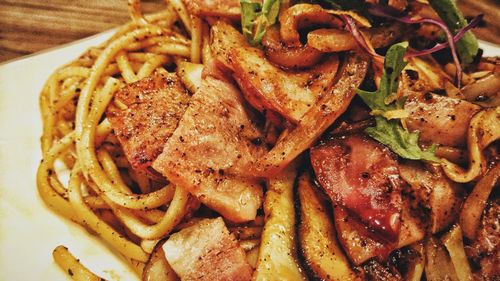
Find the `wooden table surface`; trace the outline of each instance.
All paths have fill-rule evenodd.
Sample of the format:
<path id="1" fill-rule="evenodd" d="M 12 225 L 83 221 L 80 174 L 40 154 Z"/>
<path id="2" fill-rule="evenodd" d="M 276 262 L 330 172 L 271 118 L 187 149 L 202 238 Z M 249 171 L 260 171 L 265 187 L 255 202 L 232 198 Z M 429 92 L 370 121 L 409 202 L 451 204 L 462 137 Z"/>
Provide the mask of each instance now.
<path id="1" fill-rule="evenodd" d="M 0 0 L 0 62 L 26 55 L 73 41 L 116 27 L 128 21 L 127 5 L 126 0 L 108 0 L 104 1 L 90 0 Z M 459 0 L 459 4 L 467 17 L 481 13 L 485 13 L 485 25 L 473 31 L 480 38 L 500 45 L 500 0 Z M 165 6 L 164 1 L 156 0 L 143 0 L 143 8 L 145 12 L 158 10 Z"/>

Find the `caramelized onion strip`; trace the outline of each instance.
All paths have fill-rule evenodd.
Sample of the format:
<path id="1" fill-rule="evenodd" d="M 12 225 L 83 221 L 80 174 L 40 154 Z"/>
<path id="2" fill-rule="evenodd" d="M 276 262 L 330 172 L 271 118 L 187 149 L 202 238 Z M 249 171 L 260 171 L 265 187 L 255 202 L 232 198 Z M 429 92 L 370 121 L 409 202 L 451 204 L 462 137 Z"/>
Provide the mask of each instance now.
<path id="1" fill-rule="evenodd" d="M 368 67 L 368 62 L 365 57 L 358 54 L 350 53 L 345 59 L 343 67 L 339 69 L 339 80 L 303 117 L 295 128 L 285 131 L 271 151 L 260 161 L 254 169 L 255 173 L 264 177 L 268 177 L 280 171 L 284 168 L 294 159 L 304 151 L 308 149 L 321 135 L 347 108 L 355 94 L 355 91 L 364 78 Z"/>
<path id="2" fill-rule="evenodd" d="M 323 52 L 337 52 L 355 49 L 359 46 L 358 45 L 355 39 L 349 31 L 338 29 L 327 29 L 323 28 L 312 31 L 307 35 L 307 44 L 313 48 Z M 374 48 L 378 48 L 385 47 L 392 43 L 402 35 L 404 29 L 402 23 L 394 23 L 385 26 L 368 29 L 361 29 L 361 31 L 369 41 L 370 41 Z"/>
<path id="3" fill-rule="evenodd" d="M 487 200 L 494 187 L 498 185 L 498 179 L 500 176 L 500 165 L 498 162 L 494 167 L 489 170 L 478 182 L 471 193 L 466 200 L 461 211 L 459 218 L 459 223 L 462 229 L 464 236 L 470 239 L 474 239 L 481 220 L 481 216 L 486 206 Z"/>
<path id="4" fill-rule="evenodd" d="M 318 5 L 308 4 L 297 4 L 282 12 L 279 19 L 281 26 L 280 33 L 283 41 L 290 45 L 301 46 L 299 29 L 310 25 L 321 24 L 336 27 L 342 27 L 343 25 L 341 20 Z"/>
<path id="5" fill-rule="evenodd" d="M 278 28 L 272 28 L 267 31 L 262 42 L 268 59 L 272 62 L 286 68 L 304 68 L 312 66 L 319 62 L 323 56 L 323 53 L 307 45 L 302 45 L 298 46 L 294 45 L 288 45 L 281 40 L 279 30 Z"/>
<path id="6" fill-rule="evenodd" d="M 482 151 L 485 148 L 490 144 L 500 138 L 500 107 L 490 108 L 477 113 L 472 119 L 469 126 L 467 141 L 469 153 L 469 169 L 465 170 L 456 164 L 444 159 L 442 161 L 442 166 L 444 171 L 449 178 L 456 182 L 464 183 L 469 182 L 477 178 L 486 169 L 486 161 Z"/>

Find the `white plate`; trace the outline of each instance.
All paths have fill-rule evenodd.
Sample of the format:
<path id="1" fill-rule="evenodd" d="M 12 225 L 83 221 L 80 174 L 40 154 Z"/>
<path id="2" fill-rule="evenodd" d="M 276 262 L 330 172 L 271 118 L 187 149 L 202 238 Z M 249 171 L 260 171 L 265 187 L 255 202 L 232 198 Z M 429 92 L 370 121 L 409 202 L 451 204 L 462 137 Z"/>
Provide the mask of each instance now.
<path id="1" fill-rule="evenodd" d="M 66 245 L 90 269 L 108 280 L 137 280 L 136 276 L 128 267 L 123 259 L 118 254 L 113 254 L 107 246 L 97 238 L 88 234 L 82 227 L 63 219 L 46 208 L 37 194 L 35 176 L 37 167 L 41 157 L 39 138 L 42 130 L 38 102 L 39 93 L 45 81 L 56 68 L 72 60 L 89 47 L 97 45 L 111 35 L 110 31 L 60 48 L 6 63 L 0 65 L 0 275 L 3 280 L 65 280 L 67 274 L 58 268 L 51 255 L 53 249 L 60 244 Z M 486 56 L 500 55 L 500 48 L 494 45 L 481 42 Z"/>

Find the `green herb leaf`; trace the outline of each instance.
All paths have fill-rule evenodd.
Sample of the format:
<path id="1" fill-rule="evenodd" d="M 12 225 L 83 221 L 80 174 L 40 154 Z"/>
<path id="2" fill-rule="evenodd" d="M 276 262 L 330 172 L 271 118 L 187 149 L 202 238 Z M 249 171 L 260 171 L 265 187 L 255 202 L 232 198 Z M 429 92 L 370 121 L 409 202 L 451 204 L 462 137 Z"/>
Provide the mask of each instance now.
<path id="1" fill-rule="evenodd" d="M 418 144 L 419 134 L 418 132 L 410 133 L 402 127 L 399 120 L 388 120 L 380 116 L 376 116 L 376 126 L 365 129 L 365 132 L 371 137 L 390 148 L 394 152 L 403 158 L 414 160 L 424 160 L 433 162 L 437 162 L 440 160 L 434 155 L 435 147 L 433 146 L 426 150 L 421 149 Z"/>
<path id="2" fill-rule="evenodd" d="M 456 5 L 455 0 L 429 0 L 428 2 L 446 24 L 451 31 L 455 33 L 459 30 L 467 25 L 467 22 L 463 16 L 463 15 Z M 460 58 L 462 64 L 467 65 L 472 63 L 477 54 L 479 49 L 477 39 L 471 31 L 468 31 L 456 44 L 457 51 Z"/>
<path id="3" fill-rule="evenodd" d="M 397 91 L 400 73 L 407 64 L 403 59 L 409 42 L 400 42 L 402 43 L 395 44 L 391 46 L 386 55 L 384 63 L 384 70 L 378 91 L 374 92 L 369 92 L 361 90 L 356 91 L 358 94 L 369 107 L 373 110 L 379 110 L 386 111 L 396 109 L 396 105 L 393 104 L 387 105 L 385 101 L 394 93 Z"/>
<path id="4" fill-rule="evenodd" d="M 374 92 L 359 90 L 356 92 L 368 106 L 374 111 L 382 113 L 401 108 L 404 103 L 404 99 L 400 99 L 395 102 L 387 103 L 387 100 L 391 100 L 392 95 L 397 92 L 400 74 L 406 65 L 406 63 L 403 59 L 408 46 L 408 42 L 402 42 L 391 46 L 386 55 L 384 63 L 384 70 L 379 89 Z M 424 151 L 418 146 L 419 132 L 410 133 L 401 125 L 400 120 L 395 119 L 389 120 L 382 116 L 375 116 L 376 126 L 365 129 L 367 134 L 381 143 L 387 146 L 394 152 L 403 158 L 415 160 L 425 160 L 435 162 L 440 161 L 434 154 L 435 147 L 432 147 Z"/>
<path id="5" fill-rule="evenodd" d="M 256 46 L 260 45 L 263 37 L 269 27 L 275 24 L 279 13 L 280 5 L 281 0 L 264 0 L 263 3 L 255 2 L 248 0 L 240 0 L 242 15 L 241 23 L 242 23 L 243 34 L 251 45 Z"/>

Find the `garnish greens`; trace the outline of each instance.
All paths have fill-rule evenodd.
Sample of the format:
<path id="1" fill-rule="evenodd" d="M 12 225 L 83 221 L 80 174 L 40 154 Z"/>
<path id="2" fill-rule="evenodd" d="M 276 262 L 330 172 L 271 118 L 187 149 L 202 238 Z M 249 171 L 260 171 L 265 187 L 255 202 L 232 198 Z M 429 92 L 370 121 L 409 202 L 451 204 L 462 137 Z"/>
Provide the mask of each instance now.
<path id="1" fill-rule="evenodd" d="M 398 88 L 399 77 L 406 63 L 403 59 L 408 46 L 408 42 L 402 42 L 391 46 L 386 55 L 384 63 L 384 69 L 379 88 L 375 93 L 357 89 L 357 93 L 362 99 L 372 110 L 372 114 L 375 113 L 376 126 L 365 129 L 365 132 L 374 139 L 387 146 L 394 152 L 403 158 L 415 160 L 425 160 L 438 163 L 439 159 L 434 155 L 435 147 L 433 146 L 426 150 L 422 150 L 418 145 L 419 133 L 415 132 L 412 133 L 406 130 L 398 119 L 387 119 L 384 114 L 401 109 L 404 103 L 404 99 L 396 99 L 394 103 L 393 101 Z"/>
<path id="2" fill-rule="evenodd" d="M 456 0 L 429 0 L 428 2 L 437 13 L 440 17 L 445 23 L 451 31 L 454 34 L 462 28 L 467 26 L 467 22 L 464 18 L 463 15 L 457 7 L 455 1 Z M 463 65 L 467 65 L 472 63 L 478 52 L 478 43 L 476 38 L 472 32 L 468 31 L 456 44 L 457 51 Z"/>
<path id="3" fill-rule="evenodd" d="M 259 46 L 268 28 L 274 24 L 275 24 L 280 8 L 280 0 L 264 0 L 262 3 L 249 0 L 240 0 L 242 14 L 241 21 L 243 33 L 249 43 L 254 46 Z"/>

